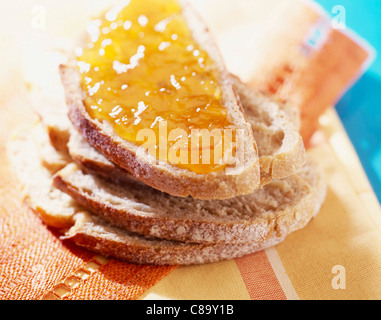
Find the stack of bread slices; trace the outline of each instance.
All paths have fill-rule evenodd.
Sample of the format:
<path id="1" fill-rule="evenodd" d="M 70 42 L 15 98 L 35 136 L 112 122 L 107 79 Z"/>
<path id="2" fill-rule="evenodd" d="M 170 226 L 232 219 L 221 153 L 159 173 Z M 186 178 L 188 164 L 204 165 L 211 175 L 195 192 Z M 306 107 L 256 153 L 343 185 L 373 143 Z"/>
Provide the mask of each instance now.
<path id="1" fill-rule="evenodd" d="M 48 96 L 36 89 L 33 93 L 38 119 L 32 128 L 18 131 L 9 143 L 10 156 L 22 183 L 28 204 L 46 224 L 61 231 L 63 239 L 69 239 L 77 245 L 102 254 L 134 263 L 165 264 L 200 264 L 235 258 L 273 246 L 284 240 L 287 235 L 305 226 L 319 211 L 325 196 L 325 183 L 320 169 L 308 159 L 299 131 L 300 121 L 298 110 L 291 106 L 266 95 L 248 86 L 236 77 L 223 70 L 224 82 L 236 93 L 233 98 L 238 108 L 227 112 L 240 112 L 242 125 L 250 128 L 248 143 L 254 144 L 253 153 L 241 175 L 225 176 L 221 173 L 197 174 L 165 164 L 154 164 L 136 154 L 133 148 L 110 130 L 106 123 L 91 119 L 87 114 L 82 102 L 78 72 L 69 64 L 60 67 L 60 82 L 54 83 L 56 93 L 50 90 Z"/>

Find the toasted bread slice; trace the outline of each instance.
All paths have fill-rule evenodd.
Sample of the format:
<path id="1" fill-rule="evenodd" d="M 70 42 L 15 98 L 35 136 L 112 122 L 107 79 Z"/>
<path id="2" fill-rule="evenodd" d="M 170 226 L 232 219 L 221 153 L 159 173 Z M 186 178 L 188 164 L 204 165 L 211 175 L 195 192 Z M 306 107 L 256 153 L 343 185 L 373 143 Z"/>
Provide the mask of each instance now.
<path id="1" fill-rule="evenodd" d="M 237 78 L 235 80 L 235 86 L 240 97 L 247 118 L 252 127 L 253 133 L 258 145 L 262 184 L 266 181 L 266 178 L 273 179 L 281 179 L 291 175 L 304 165 L 306 161 L 304 144 L 301 136 L 297 130 L 298 125 L 298 114 L 295 115 L 295 108 L 290 107 L 287 103 L 281 103 L 276 101 L 255 89 L 248 86 Z M 278 105 L 283 105 L 281 109 Z"/>
<path id="2" fill-rule="evenodd" d="M 126 170 L 139 179 L 154 188 L 172 195 L 185 197 L 189 195 L 199 199 L 222 199 L 231 198 L 238 195 L 249 194 L 260 186 L 260 171 L 257 146 L 250 125 L 245 118 L 239 98 L 234 89 L 234 81 L 225 67 L 219 52 L 205 25 L 187 2 L 180 0 L 182 14 L 190 29 L 194 39 L 208 54 L 213 61 L 218 74 L 218 80 L 221 90 L 223 105 L 227 112 L 228 119 L 231 124 L 230 129 L 236 130 L 241 129 L 243 136 L 242 143 L 237 146 L 236 154 L 243 154 L 243 158 L 233 164 L 228 164 L 226 168 L 221 170 L 204 173 L 200 173 L 174 165 L 167 161 L 160 161 L 148 153 L 142 153 L 137 144 L 121 138 L 114 130 L 110 123 L 90 116 L 84 103 L 85 93 L 81 88 L 81 78 L 75 62 L 60 66 L 60 71 L 62 80 L 65 90 L 70 119 L 74 125 L 89 142 L 93 146 L 98 149 L 110 160 Z M 234 173 L 229 172 L 225 169 L 234 169 Z"/>
<path id="3" fill-rule="evenodd" d="M 292 174 L 301 167 L 305 158 L 303 143 L 298 132 L 300 125 L 300 115 L 298 109 L 287 103 L 275 99 L 245 84 L 236 76 L 232 75 L 236 92 L 239 96 L 244 110 L 253 130 L 258 149 L 261 168 L 261 186 L 269 182 L 273 177 L 279 179 Z M 71 156 L 79 163 L 88 169 L 110 177 L 122 177 L 126 174 L 131 177 L 128 172 L 107 159 L 103 154 L 93 147 L 80 135 L 75 131 L 67 115 L 68 111 L 64 97 L 64 90 L 58 74 L 59 61 L 65 60 L 62 52 L 51 51 L 49 56 L 51 60 L 49 64 L 49 70 L 57 67 L 57 74 L 48 73 L 45 77 L 45 82 L 50 84 L 48 88 L 43 87 L 40 83 L 34 84 L 31 78 L 31 90 L 30 94 L 33 107 L 49 134 L 50 142 L 57 150 L 67 153 L 69 144 Z M 270 164 L 281 163 L 282 170 L 272 168 L 281 166 Z"/>
<path id="4" fill-rule="evenodd" d="M 275 245 L 284 240 L 275 236 L 260 243 L 250 243 L 238 244 L 222 243 L 204 244 L 186 243 L 161 239 L 147 238 L 140 235 L 129 232 L 124 229 L 113 226 L 102 219 L 87 212 L 83 212 L 74 215 L 75 225 L 65 234 L 64 239 L 69 239 L 80 246 L 109 257 L 113 257 L 135 263 L 145 264 L 168 265 L 179 265 L 202 264 L 228 260 L 266 249 Z"/>
<path id="5" fill-rule="evenodd" d="M 67 144 L 63 144 L 60 142 L 57 144 L 57 150 L 51 143 L 51 131 L 46 131 L 47 128 L 40 122 L 36 122 L 35 127 L 33 131 L 33 139 L 37 147 L 39 159 L 42 165 L 49 171 L 53 174 L 62 169 L 70 162 L 72 161 L 72 159 L 68 152 Z M 66 137 L 61 139 L 62 135 L 58 135 L 54 134 L 54 137 L 57 137 L 58 140 L 54 139 L 55 143 L 57 141 L 62 141 L 66 140 Z"/>
<path id="6" fill-rule="evenodd" d="M 316 195 L 308 182 L 297 174 L 282 180 L 275 180 L 251 194 L 223 200 L 197 200 L 190 197 L 175 197 L 159 191 L 143 184 L 132 180 L 121 185 L 105 181 L 95 175 L 82 171 L 76 164 L 70 164 L 55 175 L 53 184 L 59 189 L 73 197 L 81 205 L 115 225 L 146 236 L 186 242 L 202 243 L 209 242 L 259 243 L 272 236 L 274 232 L 281 236 L 303 227 L 311 218 L 315 211 Z M 309 164 L 307 170 L 312 177 L 318 174 L 314 166 Z"/>
<path id="7" fill-rule="evenodd" d="M 48 140 L 47 133 L 41 130 L 40 124 L 36 124 L 33 128 L 24 128 L 21 130 L 16 130 L 7 144 L 7 152 L 10 162 L 14 169 L 15 174 L 19 179 L 24 198 L 29 205 L 40 217 L 49 226 L 60 229 L 72 226 L 74 222 L 73 217 L 78 210 L 78 206 L 73 199 L 53 186 L 52 175 L 63 166 L 63 161 L 67 161 L 67 157 L 53 148 L 49 148 L 50 144 L 45 142 Z"/>
<path id="8" fill-rule="evenodd" d="M 239 95 L 248 120 L 252 127 L 259 151 L 261 168 L 261 187 L 274 179 L 280 179 L 291 175 L 304 165 L 306 160 L 305 151 L 302 139 L 297 130 L 299 123 L 298 113 L 290 106 L 286 104 L 274 101 L 254 88 L 250 88 L 236 77 L 234 77 L 237 91 Z M 68 146 L 69 153 L 74 160 L 89 171 L 115 181 L 121 181 L 131 179 L 132 175 L 117 165 L 110 161 L 101 153 L 91 146 L 83 136 L 76 130 L 71 130 Z"/>

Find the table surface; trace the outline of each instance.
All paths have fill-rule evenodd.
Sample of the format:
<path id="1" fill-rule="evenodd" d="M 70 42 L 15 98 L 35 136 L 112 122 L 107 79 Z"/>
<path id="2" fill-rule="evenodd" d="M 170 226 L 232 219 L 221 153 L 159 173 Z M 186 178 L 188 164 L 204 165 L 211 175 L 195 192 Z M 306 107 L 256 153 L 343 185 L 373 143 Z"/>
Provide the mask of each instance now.
<path id="1" fill-rule="evenodd" d="M 342 97 L 335 106 L 339 116 L 357 152 L 365 171 L 380 202 L 381 201 L 381 108 L 379 99 L 381 88 L 381 58 L 376 55 L 381 51 L 381 38 L 378 33 L 381 29 L 381 2 L 378 0 L 368 0 L 360 1 L 344 0 L 339 2 L 345 10 L 345 20 L 346 26 L 362 37 L 375 49 L 375 57 L 369 68 L 363 75 Z M 335 0 L 316 0 L 329 13 L 335 16 L 334 7 L 339 3 Z"/>

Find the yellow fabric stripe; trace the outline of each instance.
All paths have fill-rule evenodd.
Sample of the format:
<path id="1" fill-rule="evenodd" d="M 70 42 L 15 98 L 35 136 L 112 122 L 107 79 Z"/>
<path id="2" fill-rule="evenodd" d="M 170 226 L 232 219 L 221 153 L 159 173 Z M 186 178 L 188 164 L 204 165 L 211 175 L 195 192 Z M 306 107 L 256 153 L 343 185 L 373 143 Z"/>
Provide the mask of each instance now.
<path id="1" fill-rule="evenodd" d="M 285 242 L 277 246 L 277 251 L 284 267 L 300 299 L 381 299 L 381 243 L 380 222 L 381 214 L 380 206 L 373 201 L 375 197 L 348 138 L 342 128 L 334 110 L 329 110 L 325 115 L 322 122 L 322 129 L 328 139 L 328 143 L 310 150 L 310 154 L 325 170 L 328 184 L 327 197 L 322 209 L 318 216 L 309 223 L 307 227 L 288 236 Z M 341 281 L 342 289 L 335 286 L 338 275 L 342 276 Z M 338 274 L 334 266 L 338 266 L 342 272 Z"/>
<path id="2" fill-rule="evenodd" d="M 152 300 L 169 299 L 178 299 L 191 300 L 196 299 L 205 300 L 209 299 L 216 300 L 248 300 L 249 296 L 235 261 L 232 260 L 211 264 L 179 267 L 148 290 L 140 299 Z"/>

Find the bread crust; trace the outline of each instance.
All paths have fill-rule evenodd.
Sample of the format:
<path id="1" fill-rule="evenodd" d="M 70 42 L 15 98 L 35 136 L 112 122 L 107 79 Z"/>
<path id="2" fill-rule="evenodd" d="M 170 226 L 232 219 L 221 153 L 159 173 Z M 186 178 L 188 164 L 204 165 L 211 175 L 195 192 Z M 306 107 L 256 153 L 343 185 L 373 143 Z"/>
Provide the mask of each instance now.
<path id="1" fill-rule="evenodd" d="M 262 93 L 258 90 L 250 87 L 244 83 L 237 77 L 233 76 L 234 82 L 240 97 L 248 121 L 251 125 L 259 150 L 259 157 L 261 172 L 262 185 L 273 179 L 281 179 L 289 176 L 293 174 L 305 164 L 307 159 L 303 140 L 298 130 L 299 123 L 293 107 L 285 103 L 280 102 L 269 96 Z"/>
<path id="2" fill-rule="evenodd" d="M 244 133 L 244 159 L 243 163 L 238 164 L 234 174 L 228 174 L 224 169 L 206 174 L 198 174 L 189 170 L 179 168 L 168 163 L 159 162 L 150 155 L 141 155 L 138 151 L 138 146 L 120 138 L 105 121 L 101 122 L 90 117 L 84 104 L 84 93 L 81 89 L 79 74 L 74 62 L 60 66 L 60 74 L 65 91 L 66 101 L 69 108 L 69 117 L 76 128 L 81 132 L 91 145 L 100 150 L 108 159 L 117 164 L 148 185 L 172 195 L 184 197 L 191 196 L 197 199 L 225 199 L 250 193 L 260 187 L 260 171 L 257 146 L 252 133 L 251 126 L 246 120 L 230 74 L 226 69 L 217 47 L 204 24 L 199 18 L 187 1 L 179 1 L 183 9 L 183 14 L 191 29 L 195 39 L 207 52 L 214 61 L 219 72 L 220 81 L 224 103 L 227 107 L 229 120 L 235 125 L 237 129 L 242 129 Z"/>
<path id="3" fill-rule="evenodd" d="M 260 194 L 255 192 L 250 195 L 239 197 L 218 203 L 218 200 L 208 201 L 178 198 L 163 194 L 144 185 L 131 182 L 116 188 L 114 183 L 110 183 L 90 174 L 83 173 L 76 165 L 72 164 L 57 173 L 54 177 L 54 184 L 57 188 L 71 196 L 81 205 L 114 225 L 146 236 L 185 242 L 202 243 L 217 243 L 221 242 L 230 243 L 261 243 L 276 233 L 278 237 L 294 231 L 304 226 L 315 213 L 316 197 L 307 181 L 300 178 L 297 174 L 284 181 L 276 181 L 260 190 Z M 259 204 L 257 211 L 253 211 L 256 204 L 256 197 L 270 201 L 272 192 L 279 192 L 279 201 L 283 201 L 282 197 L 291 196 L 290 193 L 294 193 L 290 201 L 285 205 L 267 209 L 267 204 Z M 222 215 L 220 211 L 229 208 L 242 208 L 242 216 Z M 183 208 L 183 213 L 176 215 L 177 208 Z M 311 177 L 318 173 L 313 173 L 314 167 L 310 166 L 308 170 L 312 172 Z M 211 212 L 206 216 L 197 212 Z M 195 208 L 193 215 L 190 208 Z M 251 205 L 250 209 L 243 209 Z M 142 202 L 134 199 L 142 199 Z"/>
<path id="4" fill-rule="evenodd" d="M 285 239 L 274 236 L 259 244 L 248 243 L 242 244 L 227 244 L 223 243 L 213 244 L 204 244 L 186 243 L 156 239 L 150 239 L 132 234 L 122 229 L 109 225 L 102 220 L 96 219 L 90 215 L 81 213 L 75 216 L 75 225 L 65 234 L 64 239 L 69 239 L 80 246 L 99 253 L 108 257 L 112 257 L 134 263 L 143 264 L 170 265 L 186 265 L 211 263 L 224 260 L 228 260 L 266 249 L 283 241 Z"/>

